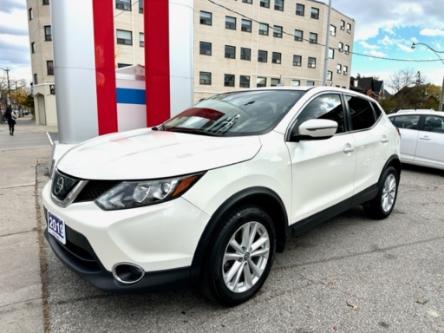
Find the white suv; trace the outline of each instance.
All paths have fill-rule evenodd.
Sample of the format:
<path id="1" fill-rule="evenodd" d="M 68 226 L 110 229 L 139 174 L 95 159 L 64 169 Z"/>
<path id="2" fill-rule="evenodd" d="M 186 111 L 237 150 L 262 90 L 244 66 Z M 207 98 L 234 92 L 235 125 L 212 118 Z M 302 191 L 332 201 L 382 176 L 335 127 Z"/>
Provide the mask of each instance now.
<path id="1" fill-rule="evenodd" d="M 199 281 L 206 294 L 227 305 L 234 305 L 251 298 L 260 288 L 269 274 L 275 252 L 284 250 L 289 228 L 300 228 L 326 220 L 356 205 L 363 204 L 367 213 L 374 218 L 385 218 L 391 213 L 395 204 L 400 176 L 399 146 L 400 142 L 398 132 L 375 101 L 361 94 L 337 88 L 287 88 L 281 87 L 221 94 L 202 101 L 158 127 L 103 136 L 88 141 L 70 150 L 58 161 L 50 181 L 42 191 L 48 224 L 46 236 L 55 254 L 67 265 L 99 288 L 110 290 L 129 290 L 152 287 L 179 281 Z"/>

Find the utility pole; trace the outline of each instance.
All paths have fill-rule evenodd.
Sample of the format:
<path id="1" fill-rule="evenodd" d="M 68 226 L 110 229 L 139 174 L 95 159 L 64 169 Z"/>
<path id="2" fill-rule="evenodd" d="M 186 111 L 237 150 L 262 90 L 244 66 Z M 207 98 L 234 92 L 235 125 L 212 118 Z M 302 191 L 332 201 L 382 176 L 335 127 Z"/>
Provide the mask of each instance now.
<path id="1" fill-rule="evenodd" d="M 7 80 L 7 102 L 5 103 L 9 104 L 10 102 L 10 91 L 11 89 L 10 84 L 10 80 L 9 75 L 10 69 L 8 68 L 0 68 L 1 69 L 6 72 Z"/>
<path id="2" fill-rule="evenodd" d="M 326 37 L 325 56 L 325 64 L 323 76 L 323 85 L 326 86 L 327 84 L 328 69 L 329 59 L 329 52 L 330 32 L 331 12 L 331 0 L 329 0 L 328 7 L 327 25 L 326 32 L 327 33 Z"/>

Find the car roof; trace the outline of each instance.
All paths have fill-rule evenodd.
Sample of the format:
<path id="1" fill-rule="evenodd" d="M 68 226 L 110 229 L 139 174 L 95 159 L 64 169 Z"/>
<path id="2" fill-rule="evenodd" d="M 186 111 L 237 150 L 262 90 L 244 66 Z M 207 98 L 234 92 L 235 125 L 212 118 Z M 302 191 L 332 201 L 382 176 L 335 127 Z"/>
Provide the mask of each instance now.
<path id="1" fill-rule="evenodd" d="M 392 117 L 402 115 L 436 115 L 443 116 L 444 114 L 444 112 L 438 111 L 436 111 L 432 109 L 402 109 L 394 113 L 390 114 L 389 117 Z"/>
<path id="2" fill-rule="evenodd" d="M 309 91 L 314 94 L 322 92 L 332 92 L 345 93 L 363 98 L 373 102 L 378 103 L 376 100 L 369 96 L 352 90 L 337 87 L 325 86 L 278 86 L 274 87 L 270 87 L 254 88 L 238 90 L 235 91 L 259 91 L 282 90 L 290 90 L 303 91 L 307 92 Z"/>

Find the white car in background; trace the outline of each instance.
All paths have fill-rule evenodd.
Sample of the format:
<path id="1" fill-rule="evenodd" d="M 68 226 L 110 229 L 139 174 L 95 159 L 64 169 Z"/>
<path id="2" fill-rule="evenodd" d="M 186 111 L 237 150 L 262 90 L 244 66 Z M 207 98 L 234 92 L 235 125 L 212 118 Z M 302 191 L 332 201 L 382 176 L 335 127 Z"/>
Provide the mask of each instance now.
<path id="1" fill-rule="evenodd" d="M 405 163 L 435 168 L 444 170 L 444 112 L 439 112 L 431 110 L 401 110 L 396 113 L 389 115 L 390 120 L 399 130 L 401 134 L 401 161 Z"/>
<path id="2" fill-rule="evenodd" d="M 367 96 L 347 90 L 327 87 L 300 87 L 296 88 L 272 88 L 225 93 L 206 99 L 157 127 L 107 135 L 90 140 L 71 149 L 57 161 L 51 180 L 43 189 L 43 202 L 48 222 L 46 236 L 53 251 L 65 264 L 96 286 L 106 290 L 123 291 L 150 288 L 183 280 L 191 280 L 202 286 L 206 294 L 224 304 L 234 305 L 250 299 L 261 287 L 269 273 L 275 253 L 284 250 L 289 228 L 301 228 L 322 222 L 356 205 L 363 205 L 367 214 L 376 219 L 383 219 L 390 215 L 395 205 L 401 169 L 399 157 L 399 134 L 378 104 Z"/>

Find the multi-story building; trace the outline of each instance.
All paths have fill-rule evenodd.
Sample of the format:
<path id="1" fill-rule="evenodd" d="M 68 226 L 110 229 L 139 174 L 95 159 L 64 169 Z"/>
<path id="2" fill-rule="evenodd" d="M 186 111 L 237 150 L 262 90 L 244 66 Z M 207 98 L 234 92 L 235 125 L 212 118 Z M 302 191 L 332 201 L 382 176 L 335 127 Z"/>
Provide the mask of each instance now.
<path id="1" fill-rule="evenodd" d="M 351 63 L 351 52 L 354 36 L 354 20 L 332 8 L 330 26 L 327 27 L 328 5 L 314 0 L 194 0 L 194 101 L 216 93 L 246 88 L 286 85 L 322 85 L 325 66 L 325 47 L 328 30 L 330 35 L 327 84 L 349 88 Z M 42 124 L 55 125 L 56 121 L 54 90 L 54 69 L 49 0 L 27 0 L 36 114 L 37 121 Z M 144 65 L 144 45 L 143 0 L 114 0 L 116 68 L 139 64 Z"/>
<path id="2" fill-rule="evenodd" d="M 291 86 L 306 85 L 322 85 L 325 62 L 325 48 L 328 30 L 330 32 L 328 74 L 326 84 L 349 88 L 351 60 L 351 51 L 354 33 L 354 20 L 334 9 L 331 12 L 331 24 L 327 30 L 328 6 L 321 2 L 309 0 L 256 0 L 220 1 L 197 0 L 195 4 L 195 30 L 194 51 L 195 99 L 203 98 L 215 93 L 243 88 L 285 85 Z"/>

